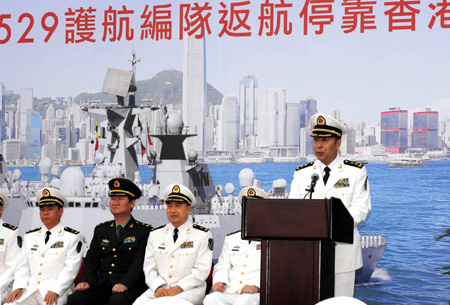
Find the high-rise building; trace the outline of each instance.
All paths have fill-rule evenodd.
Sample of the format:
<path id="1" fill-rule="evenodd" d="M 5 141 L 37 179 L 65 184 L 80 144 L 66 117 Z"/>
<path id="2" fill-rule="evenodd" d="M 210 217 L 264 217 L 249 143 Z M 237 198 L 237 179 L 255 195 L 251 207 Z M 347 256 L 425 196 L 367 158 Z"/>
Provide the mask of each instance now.
<path id="1" fill-rule="evenodd" d="M 279 88 L 271 88 L 264 94 L 258 96 L 258 102 L 259 106 L 258 113 L 259 122 L 258 127 L 258 131 L 259 147 L 265 147 L 286 146 L 286 90 Z"/>
<path id="2" fill-rule="evenodd" d="M 256 101 L 256 89 L 258 86 L 258 81 L 255 76 L 250 74 L 243 77 L 244 78 L 240 81 L 239 90 L 239 138 L 241 145 L 240 149 L 244 149 L 248 148 L 245 143 L 252 143 L 247 139 L 257 135 L 257 129 L 258 111 Z"/>
<path id="3" fill-rule="evenodd" d="M 219 118 L 217 124 L 217 150 L 222 151 L 226 151 L 233 152 L 239 149 L 239 131 L 238 127 L 239 117 L 239 112 L 237 96 L 232 94 L 228 94 L 223 97 L 219 112 Z"/>
<path id="4" fill-rule="evenodd" d="M 18 124 L 19 122 L 19 129 L 18 137 L 20 141 L 27 142 L 27 132 L 29 131 L 29 127 L 27 130 L 27 125 L 29 126 L 30 119 L 29 116 L 30 112 L 33 108 L 33 88 L 21 88 L 20 91 L 20 100 L 18 104 L 18 108 L 20 118 Z M 27 157 L 29 152 L 28 151 L 25 154 Z"/>
<path id="5" fill-rule="evenodd" d="M 299 147 L 300 133 L 300 103 L 287 103 L 286 106 L 287 109 L 286 114 L 286 146 L 294 146 Z"/>
<path id="6" fill-rule="evenodd" d="M 309 127 L 309 121 L 311 117 L 312 116 L 318 112 L 317 109 L 317 102 L 313 97 L 309 95 L 302 100 L 300 102 L 300 128 Z"/>
<path id="7" fill-rule="evenodd" d="M 7 135 L 6 116 L 5 118 L 6 108 L 6 104 L 5 97 L 6 93 L 4 84 L 0 81 L 0 143 L 4 141 L 8 138 Z"/>
<path id="8" fill-rule="evenodd" d="M 31 111 L 30 118 L 29 149 L 30 153 L 29 155 L 31 158 L 36 157 L 40 157 L 41 153 L 41 143 L 42 145 L 41 136 L 41 119 L 40 114 L 39 112 Z"/>
<path id="9" fill-rule="evenodd" d="M 381 144 L 385 146 L 387 153 L 403 153 L 406 151 L 408 144 L 408 113 L 406 110 L 402 110 L 395 108 L 391 108 L 389 111 L 381 112 Z"/>
<path id="10" fill-rule="evenodd" d="M 200 157 L 205 154 L 205 139 L 204 132 L 205 128 L 206 106 L 206 70 L 205 47 L 205 39 L 197 39 L 193 36 L 186 36 L 184 40 L 183 82 L 183 104 L 182 115 L 184 126 L 189 128 L 188 133 L 198 135 L 195 137 L 189 137 L 184 143 L 186 153 L 192 150 L 197 151 Z"/>
<path id="11" fill-rule="evenodd" d="M 411 148 L 439 148 L 439 137 L 438 133 L 439 119 L 438 112 L 427 109 L 426 111 L 422 112 L 415 112 L 413 115 L 413 122 L 412 143 Z"/>

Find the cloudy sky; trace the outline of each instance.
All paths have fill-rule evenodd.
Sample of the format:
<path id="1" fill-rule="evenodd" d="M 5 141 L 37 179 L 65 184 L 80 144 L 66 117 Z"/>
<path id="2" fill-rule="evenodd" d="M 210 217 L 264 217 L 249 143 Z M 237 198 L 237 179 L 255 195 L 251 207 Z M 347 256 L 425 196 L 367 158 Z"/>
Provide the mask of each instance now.
<path id="1" fill-rule="evenodd" d="M 393 7 L 377 0 L 373 12 L 376 29 L 369 29 L 361 33 L 359 27 L 351 33 L 344 33 L 341 27 L 345 13 L 341 0 L 332 4 L 334 23 L 325 26 L 322 34 L 316 36 L 317 25 L 308 24 L 308 35 L 303 34 L 303 20 L 299 16 L 305 1 L 269 0 L 274 4 L 293 4 L 287 9 L 288 20 L 292 26 L 292 33 L 284 34 L 281 27 L 279 34 L 268 37 L 264 33 L 259 37 L 261 4 L 266 1 L 254 1 L 238 8 L 249 10 L 249 17 L 246 23 L 250 28 L 251 37 L 218 36 L 222 29 L 219 11 L 224 9 L 218 1 L 208 1 L 211 7 L 209 21 L 211 33 L 206 36 L 207 81 L 223 93 L 238 93 L 239 81 L 249 73 L 255 75 L 259 82 L 258 93 L 265 93 L 270 87 L 285 88 L 288 102 L 298 102 L 309 94 L 318 101 L 319 111 L 331 113 L 332 109 L 339 108 L 343 119 L 353 121 L 365 119 L 372 123 L 379 121 L 380 112 L 392 107 L 400 107 L 410 112 L 423 110 L 427 107 L 440 111 L 440 119 L 450 118 L 450 58 L 447 53 L 450 48 L 449 29 L 442 28 L 438 17 L 432 29 L 428 27 L 433 15 L 439 8 L 432 10 L 427 3 L 413 6 L 419 11 L 416 15 L 415 30 L 395 30 L 389 32 L 389 17 L 384 13 Z M 60 97 L 75 96 L 82 91 L 101 91 L 107 68 L 129 69 L 132 47 L 141 60 L 137 68 L 137 80 L 148 78 L 165 69 L 183 70 L 183 44 L 179 37 L 180 4 L 193 4 L 195 2 L 162 0 L 154 1 L 95 0 L 91 1 L 73 0 L 15 0 L 13 6 L 9 0 L 0 0 L 0 42 L 0 79 L 8 90 L 19 92 L 20 88 L 33 88 L 35 97 Z M 171 5 L 172 39 L 141 39 L 141 17 L 147 5 Z M 65 38 L 67 27 L 65 13 L 90 6 L 95 10 L 94 42 L 66 43 Z M 102 41 L 104 13 L 110 6 L 114 10 L 120 11 L 124 5 L 135 12 L 129 14 L 131 26 L 134 30 L 134 38 L 128 41 L 124 35 L 120 41 Z M 42 28 L 43 15 L 46 29 L 52 28 L 55 15 L 58 19 L 58 26 L 48 42 L 43 42 L 48 32 Z M 34 42 L 18 43 L 27 28 L 32 28 L 25 37 L 34 38 Z M 232 2 L 245 1 L 224 1 L 228 10 Z M 12 35 L 7 42 L 8 26 Z M 204 1 L 197 1 L 200 6 L 204 5 Z M 430 1 L 437 4 L 441 0 Z"/>

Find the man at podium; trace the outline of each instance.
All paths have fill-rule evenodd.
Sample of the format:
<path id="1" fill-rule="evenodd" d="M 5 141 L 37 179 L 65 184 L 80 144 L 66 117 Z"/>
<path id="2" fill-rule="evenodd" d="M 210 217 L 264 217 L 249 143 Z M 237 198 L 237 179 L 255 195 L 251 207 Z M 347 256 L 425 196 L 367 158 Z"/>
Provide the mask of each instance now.
<path id="1" fill-rule="evenodd" d="M 353 297 L 354 289 L 355 271 L 363 265 L 360 238 L 357 226 L 365 220 L 371 209 L 370 190 L 366 170 L 360 163 L 342 159 L 339 153 L 341 142 L 341 137 L 347 133 L 346 127 L 334 118 L 325 114 L 319 113 L 311 116 L 310 123 L 312 129 L 311 134 L 313 138 L 313 148 L 317 160 L 301 166 L 297 167 L 291 186 L 289 199 L 328 199 L 332 197 L 339 198 L 348 210 L 354 221 L 354 231 L 353 244 L 340 244 L 336 245 L 335 266 L 335 296 L 348 296 Z"/>

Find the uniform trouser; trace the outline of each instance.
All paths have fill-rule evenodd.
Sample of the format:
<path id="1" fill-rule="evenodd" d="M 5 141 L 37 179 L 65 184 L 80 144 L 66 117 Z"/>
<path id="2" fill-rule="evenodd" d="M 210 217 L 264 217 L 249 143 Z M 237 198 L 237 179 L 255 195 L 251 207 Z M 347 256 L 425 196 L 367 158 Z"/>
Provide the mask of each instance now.
<path id="1" fill-rule="evenodd" d="M 45 303 L 42 299 L 46 296 L 43 297 L 38 289 L 35 291 L 30 295 L 19 303 L 17 300 L 8 304 L 17 305 L 45 305 Z M 62 305 L 66 304 L 66 295 L 63 294 L 63 297 L 58 297 L 57 305 Z"/>
<path id="2" fill-rule="evenodd" d="M 238 293 L 229 293 L 213 292 L 205 297 L 203 304 L 206 305 L 260 305 L 260 293 L 248 294 L 243 294 L 239 295 Z"/>
<path id="3" fill-rule="evenodd" d="M 100 305 L 104 304 L 113 305 L 131 305 L 145 290 L 139 285 L 129 288 L 125 292 L 119 293 L 112 293 L 112 285 L 108 282 L 104 282 L 104 283 L 96 286 L 92 286 L 90 289 L 83 291 L 76 291 L 68 297 L 66 305 Z"/>
<path id="4" fill-rule="evenodd" d="M 169 304 L 169 299 L 171 304 L 179 304 L 181 301 L 181 304 L 186 304 L 186 301 L 193 304 L 201 304 L 204 298 L 204 294 L 206 286 L 206 282 L 202 285 L 191 289 L 186 291 L 184 291 L 175 296 L 171 297 L 155 298 L 154 293 L 149 289 L 134 302 L 133 305 L 137 305 L 156 304 L 160 303 L 159 299 L 164 299 L 165 304 Z M 177 301 L 182 300 L 179 302 Z"/>
<path id="5" fill-rule="evenodd" d="M 335 276 L 335 297 L 340 296 L 344 296 L 353 297 L 354 293 L 355 273 L 355 271 L 349 271 L 351 272 L 340 273 L 336 273 Z"/>
<path id="6" fill-rule="evenodd" d="M 9 286 L 4 290 L 0 292 L 0 304 L 4 304 L 4 303 L 6 299 L 12 291 L 12 289 L 11 285 Z"/>

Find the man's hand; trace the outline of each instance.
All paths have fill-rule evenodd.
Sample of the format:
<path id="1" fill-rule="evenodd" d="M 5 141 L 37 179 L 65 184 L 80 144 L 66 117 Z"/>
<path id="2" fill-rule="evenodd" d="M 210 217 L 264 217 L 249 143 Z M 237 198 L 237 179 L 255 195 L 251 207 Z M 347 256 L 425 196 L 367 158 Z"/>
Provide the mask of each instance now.
<path id="1" fill-rule="evenodd" d="M 128 288 L 125 286 L 121 284 L 115 284 L 112 289 L 112 292 L 115 293 L 120 293 L 125 292 Z"/>
<path id="2" fill-rule="evenodd" d="M 56 305 L 58 300 L 58 296 L 60 296 L 54 292 L 50 291 L 49 290 L 43 300 L 44 301 L 46 305 Z"/>
<path id="3" fill-rule="evenodd" d="M 226 290 L 226 286 L 225 284 L 221 282 L 219 282 L 215 283 L 212 287 L 212 290 L 215 291 L 220 292 L 224 292 Z"/>
<path id="4" fill-rule="evenodd" d="M 183 289 L 182 288 L 178 286 L 173 286 L 175 287 L 171 287 L 166 289 L 168 297 L 169 296 L 173 296 L 177 295 L 182 292 L 183 292 Z"/>
<path id="5" fill-rule="evenodd" d="M 241 289 L 240 294 L 246 294 L 244 293 L 251 294 L 258 293 L 259 291 L 259 289 L 255 286 L 250 285 L 246 285 Z"/>
<path id="6" fill-rule="evenodd" d="M 15 300 L 19 299 L 21 297 L 22 293 L 22 288 L 20 288 L 11 292 L 11 293 L 7 298 L 5 302 L 6 303 L 11 303 Z"/>
<path id="7" fill-rule="evenodd" d="M 156 298 L 168 296 L 166 289 L 163 287 L 161 286 L 157 288 L 155 292 L 155 296 Z"/>
<path id="8" fill-rule="evenodd" d="M 75 291 L 84 291 L 89 289 L 90 287 L 91 286 L 87 283 L 85 282 L 81 282 L 75 287 Z"/>

